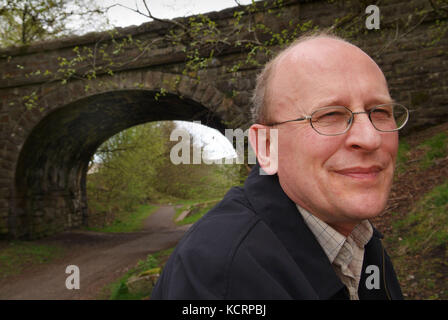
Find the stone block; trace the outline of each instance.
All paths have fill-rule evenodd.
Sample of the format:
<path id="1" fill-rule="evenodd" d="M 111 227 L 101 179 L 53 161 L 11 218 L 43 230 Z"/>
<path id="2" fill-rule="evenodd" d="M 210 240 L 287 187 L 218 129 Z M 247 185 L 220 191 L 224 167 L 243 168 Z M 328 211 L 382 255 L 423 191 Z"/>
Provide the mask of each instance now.
<path id="1" fill-rule="evenodd" d="M 9 215 L 8 209 L 6 208 L 0 208 L 0 222 L 3 219 L 7 219 L 7 218 Z"/>
<path id="2" fill-rule="evenodd" d="M 192 97 L 195 91 L 198 82 L 185 76 L 182 76 L 178 86 L 178 93 L 182 96 L 189 98 L 193 98 Z"/>
<path id="3" fill-rule="evenodd" d="M 35 210 L 34 212 L 34 216 L 36 217 L 40 217 L 44 216 L 44 212 L 41 210 Z"/>
<path id="4" fill-rule="evenodd" d="M 56 215 L 56 209 L 50 208 L 45 208 L 44 210 L 45 214 L 45 218 L 47 221 L 51 221 L 55 219 Z"/>
<path id="5" fill-rule="evenodd" d="M 0 219 L 0 236 L 7 235 L 8 235 L 8 231 L 9 232 L 7 219 Z"/>
<path id="6" fill-rule="evenodd" d="M 8 170 L 0 167 L 0 177 L 4 178 L 11 179 L 14 177 L 14 171 L 12 170 Z"/>
<path id="7" fill-rule="evenodd" d="M 4 199 L 0 199 L 0 209 L 3 208 L 9 208 L 9 201 L 7 199 L 3 198 Z"/>
<path id="8" fill-rule="evenodd" d="M 196 101 L 198 102 L 202 101 L 202 98 L 205 92 L 208 87 L 208 84 L 203 81 L 201 81 L 197 86 L 192 98 Z"/>
<path id="9" fill-rule="evenodd" d="M 214 87 L 209 85 L 206 89 L 200 101 L 204 106 L 208 106 L 213 97 L 217 94 L 219 94 L 219 93 Z"/>
<path id="10" fill-rule="evenodd" d="M 137 72 L 136 73 L 128 72 L 120 72 L 118 78 L 119 76 L 119 88 L 124 89 L 130 89 L 137 88 L 139 85 L 143 85 L 143 82 L 141 78 L 141 74 Z"/>
<path id="11" fill-rule="evenodd" d="M 178 81 L 175 76 L 175 75 L 167 73 L 162 73 L 162 82 L 161 87 L 165 89 L 167 91 L 171 93 L 175 93 L 177 88 L 177 81 Z"/>
<path id="12" fill-rule="evenodd" d="M 65 199 L 62 197 L 58 197 L 56 200 L 56 207 L 59 208 L 65 208 L 66 204 Z"/>
<path id="13" fill-rule="evenodd" d="M 144 87 L 150 90 L 160 90 L 160 89 L 162 85 L 162 73 L 157 71 L 147 71 L 143 76 L 143 81 Z"/>
<path id="14" fill-rule="evenodd" d="M 4 125 L 4 124 L 9 122 L 9 120 L 10 120 L 8 115 L 6 114 L 2 114 L 4 115 L 0 116 L 0 124 Z"/>
<path id="15" fill-rule="evenodd" d="M 0 189 L 0 197 L 9 198 L 11 194 L 11 190 L 8 188 L 3 187 L 1 188 Z"/>
<path id="16" fill-rule="evenodd" d="M 213 110 L 214 110 L 221 104 L 225 97 L 221 92 L 217 91 L 216 92 L 214 96 L 213 96 L 208 104 L 209 107 Z"/>
<path id="17" fill-rule="evenodd" d="M 240 106 L 249 105 L 251 100 L 251 94 L 248 92 L 238 92 L 238 93 L 233 99 L 233 100 L 235 104 Z"/>
<path id="18" fill-rule="evenodd" d="M 72 98 L 73 101 L 74 99 L 75 101 L 76 97 L 84 96 L 85 94 L 85 86 L 86 84 L 91 82 L 92 81 L 86 82 L 88 83 L 81 81 L 72 81 L 68 83 L 68 89 L 69 93 Z"/>
<path id="19" fill-rule="evenodd" d="M 8 188 L 13 185 L 13 182 L 9 179 L 4 178 L 0 177 L 0 188 Z"/>
<path id="20" fill-rule="evenodd" d="M 216 111 L 220 113 L 224 113 L 228 112 L 230 108 L 234 105 L 233 102 L 234 101 L 230 98 L 225 97 L 222 101 L 220 105 L 218 107 Z"/>

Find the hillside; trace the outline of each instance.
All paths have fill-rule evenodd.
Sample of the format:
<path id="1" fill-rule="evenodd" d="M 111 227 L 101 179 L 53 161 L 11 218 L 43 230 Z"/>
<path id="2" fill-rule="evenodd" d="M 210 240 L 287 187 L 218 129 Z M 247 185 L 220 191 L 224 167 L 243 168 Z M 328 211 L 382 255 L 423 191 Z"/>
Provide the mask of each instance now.
<path id="1" fill-rule="evenodd" d="M 385 245 L 392 259 L 406 299 L 448 299 L 448 245 L 448 123 L 444 123 L 400 138 L 400 146 L 397 164 L 397 171 L 388 206 L 384 215 L 375 219 L 373 223 L 385 235 Z"/>

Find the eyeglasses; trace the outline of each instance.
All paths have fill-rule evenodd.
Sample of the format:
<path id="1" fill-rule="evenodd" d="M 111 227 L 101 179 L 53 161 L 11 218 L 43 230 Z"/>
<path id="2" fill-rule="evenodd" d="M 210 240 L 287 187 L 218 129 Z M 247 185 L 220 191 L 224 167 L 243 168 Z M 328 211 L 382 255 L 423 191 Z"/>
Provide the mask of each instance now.
<path id="1" fill-rule="evenodd" d="M 332 136 L 344 134 L 349 130 L 353 123 L 354 119 L 354 115 L 361 114 L 367 114 L 374 128 L 379 131 L 384 132 L 392 132 L 397 131 L 404 127 L 409 118 L 409 111 L 404 105 L 393 103 L 377 105 L 370 110 L 362 112 L 353 112 L 345 106 L 334 106 L 324 107 L 314 111 L 311 115 L 296 119 L 266 124 L 269 126 L 273 126 L 291 122 L 309 120 L 310 124 L 315 131 L 322 135 Z"/>

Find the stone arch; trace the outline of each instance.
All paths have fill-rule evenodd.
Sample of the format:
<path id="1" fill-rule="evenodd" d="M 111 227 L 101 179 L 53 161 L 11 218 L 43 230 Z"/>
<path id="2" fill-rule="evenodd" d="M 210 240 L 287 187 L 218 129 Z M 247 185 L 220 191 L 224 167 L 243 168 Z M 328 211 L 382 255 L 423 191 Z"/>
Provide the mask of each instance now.
<path id="1" fill-rule="evenodd" d="M 129 127 L 149 121 L 166 120 L 200 120 L 202 123 L 223 131 L 225 126 L 234 126 L 245 121 L 244 113 L 233 101 L 210 84 L 182 76 L 154 71 L 131 71 L 118 74 L 113 77 L 103 77 L 90 82 L 73 81 L 64 86 L 57 84 L 40 87 L 41 97 L 38 107 L 24 112 L 13 131 L 16 149 L 8 157 L 14 164 L 14 174 L 9 176 L 11 189 L 9 193 L 9 213 L 7 221 L 8 237 L 37 238 L 81 225 L 87 220 L 87 204 L 85 192 L 85 182 L 88 162 L 100 144 L 113 135 Z M 43 112 L 35 111 L 43 107 Z"/>

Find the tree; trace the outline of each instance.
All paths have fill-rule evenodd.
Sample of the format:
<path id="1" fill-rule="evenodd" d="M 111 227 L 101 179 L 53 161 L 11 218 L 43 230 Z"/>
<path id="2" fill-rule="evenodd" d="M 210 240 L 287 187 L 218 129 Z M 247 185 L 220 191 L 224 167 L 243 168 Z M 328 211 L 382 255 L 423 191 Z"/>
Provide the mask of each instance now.
<path id="1" fill-rule="evenodd" d="M 161 135 L 164 123 L 148 123 L 143 125 L 133 127 L 117 134 L 102 144 L 96 153 L 97 172 L 90 174 L 87 182 L 89 205 L 93 203 L 93 208 L 97 204 L 101 207 L 106 207 L 108 211 L 113 207 L 126 210 L 131 210 L 138 204 L 150 199 L 155 189 L 157 168 L 161 166 L 166 154 L 164 139 Z"/>
<path id="2" fill-rule="evenodd" d="M 38 40 L 46 40 L 61 36 L 84 33 L 93 30 L 97 30 L 106 27 L 108 24 L 104 9 L 97 5 L 95 1 L 82 0 L 0 0 L 0 46 L 5 47 L 15 45 L 26 45 Z"/>
<path id="3" fill-rule="evenodd" d="M 169 138 L 172 130 L 177 127 L 172 126 L 170 127 L 165 127 L 165 148 L 168 152 L 166 155 L 166 159 L 157 170 L 158 184 L 154 187 L 161 193 L 173 197 L 191 200 L 195 200 L 214 199 L 222 197 L 228 190 L 232 186 L 238 185 L 240 164 L 224 164 L 224 160 L 219 161 L 221 164 L 212 163 L 208 164 L 204 162 L 204 150 L 207 145 L 198 134 L 188 130 L 190 138 L 189 145 L 189 155 L 187 163 L 174 164 L 170 159 L 170 154 L 173 147 L 185 141 L 181 140 L 170 141 Z M 194 159 L 196 156 L 200 163 L 195 163 Z M 186 130 L 184 126 L 176 129 Z M 182 153 L 186 150 L 181 150 Z"/>

